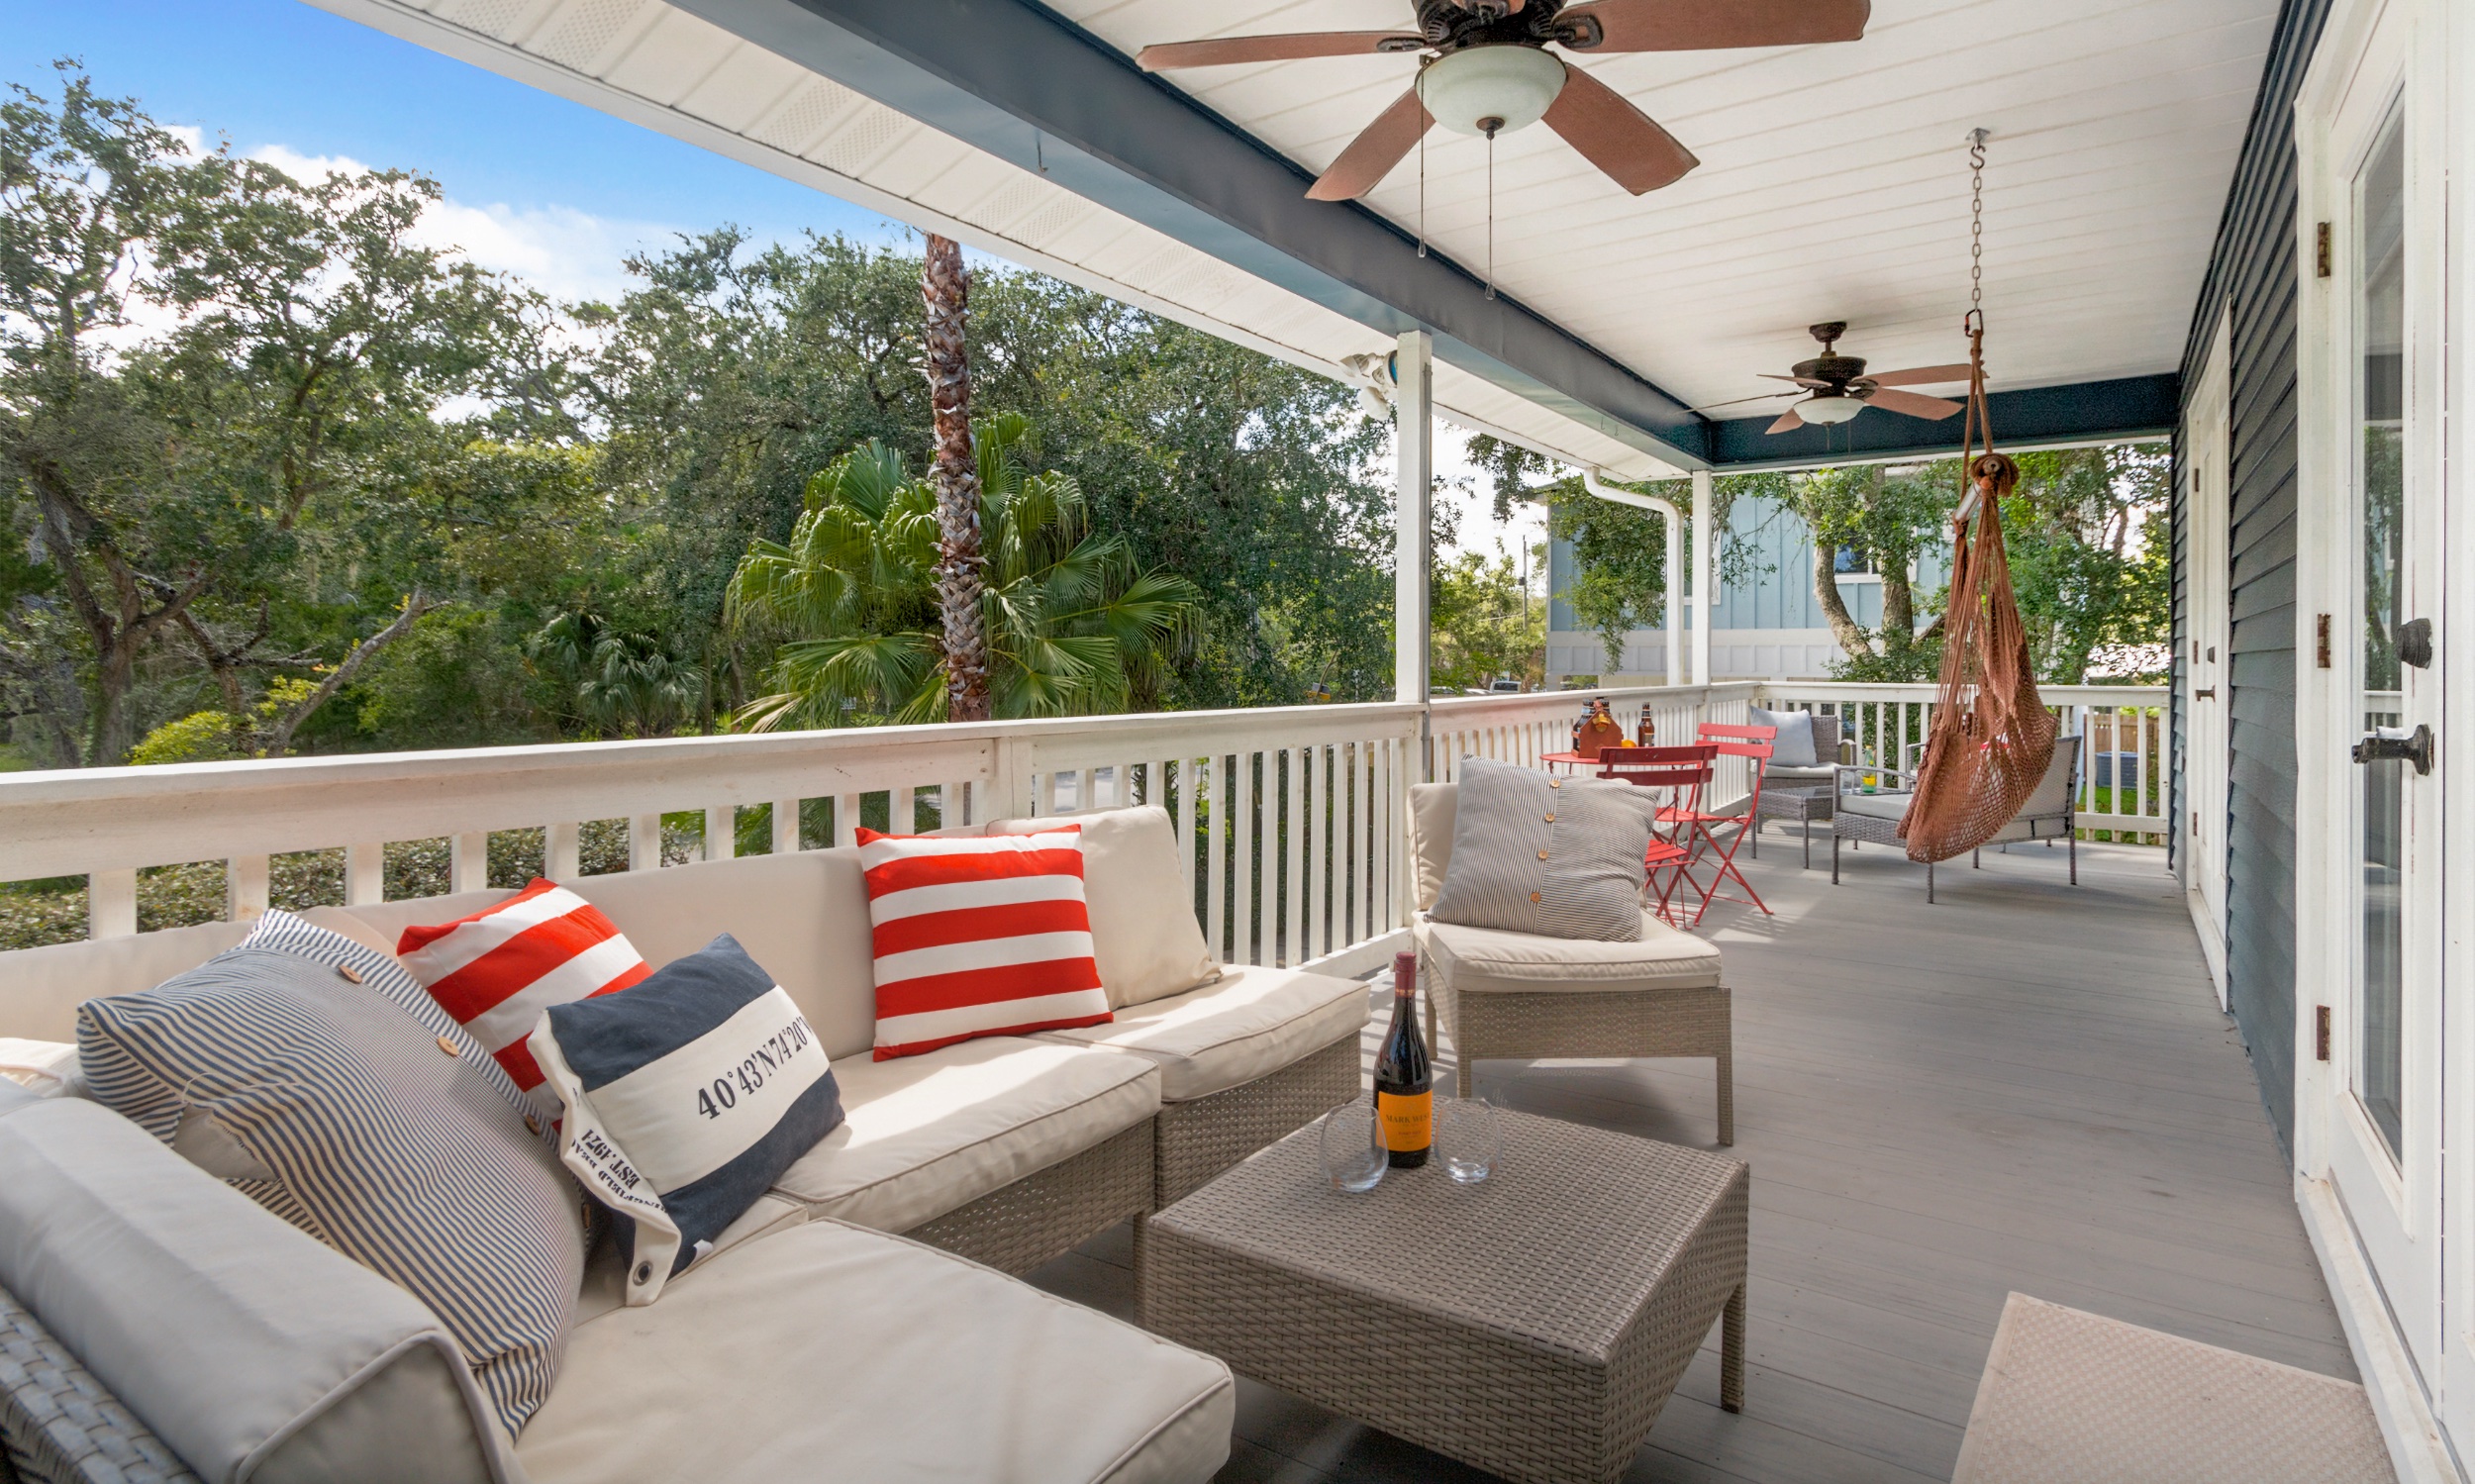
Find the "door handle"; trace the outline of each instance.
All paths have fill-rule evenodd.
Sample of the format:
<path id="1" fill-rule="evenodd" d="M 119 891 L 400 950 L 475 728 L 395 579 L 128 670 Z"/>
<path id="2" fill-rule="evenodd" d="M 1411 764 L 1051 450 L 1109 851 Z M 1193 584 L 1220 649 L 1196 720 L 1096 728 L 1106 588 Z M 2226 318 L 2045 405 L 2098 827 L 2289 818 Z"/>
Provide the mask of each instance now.
<path id="1" fill-rule="evenodd" d="M 2378 728 L 2366 734 L 2352 748 L 2352 759 L 2360 765 L 2382 760 L 2405 760 L 2414 764 L 2419 775 L 2428 774 L 2431 770 L 2433 738 L 2428 726 L 2420 723 L 2411 733 L 2402 728 Z"/>

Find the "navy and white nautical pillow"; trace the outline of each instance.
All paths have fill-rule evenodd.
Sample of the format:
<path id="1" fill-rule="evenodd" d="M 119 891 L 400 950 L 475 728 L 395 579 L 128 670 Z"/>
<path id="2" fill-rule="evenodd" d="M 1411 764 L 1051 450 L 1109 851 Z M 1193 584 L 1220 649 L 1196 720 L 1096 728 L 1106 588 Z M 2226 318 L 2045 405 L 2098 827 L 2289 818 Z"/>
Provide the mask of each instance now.
<path id="1" fill-rule="evenodd" d="M 700 951 L 667 964 L 626 992 L 549 1006 L 529 1039 L 532 1054 L 564 1108 L 559 1156 L 590 1192 L 623 1219 L 620 1235 L 629 1262 L 626 1304 L 651 1304 L 667 1280 L 690 1265 L 796 1161 L 843 1120 L 838 1085 L 814 1031 L 789 995 L 726 934 Z"/>
<path id="2" fill-rule="evenodd" d="M 266 1207 L 423 1300 L 452 1336 L 512 1436 L 551 1391 L 583 1274 L 587 1238 L 575 1185 L 544 1143 L 539 1118 L 498 1068 L 390 958 L 281 913 L 268 912 L 260 931 L 239 946 L 148 992 L 89 1000 L 79 1007 L 78 1043 L 94 1099 L 140 1124 Z"/>

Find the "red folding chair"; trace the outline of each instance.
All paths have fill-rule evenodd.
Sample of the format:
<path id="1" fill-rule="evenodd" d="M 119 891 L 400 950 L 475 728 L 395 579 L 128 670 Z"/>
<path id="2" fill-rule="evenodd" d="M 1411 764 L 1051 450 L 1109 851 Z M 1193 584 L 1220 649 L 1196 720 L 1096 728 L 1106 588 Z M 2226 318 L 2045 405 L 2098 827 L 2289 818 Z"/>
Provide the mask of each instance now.
<path id="1" fill-rule="evenodd" d="M 1707 742 L 1666 746 L 1612 746 L 1601 749 L 1599 777 L 1646 787 L 1672 790 L 1667 803 L 1655 811 L 1651 841 L 1644 854 L 1649 887 L 1655 892 L 1656 912 L 1673 925 L 1680 907 L 1670 905 L 1688 879 L 1683 873 L 1695 854 L 1688 820 L 1699 815 L 1704 791 L 1714 774 L 1719 745 Z"/>
<path id="2" fill-rule="evenodd" d="M 1761 783 L 1774 749 L 1776 728 L 1704 723 L 1698 728 L 1701 742 L 1714 748 L 1716 755 L 1742 757 L 1750 761 L 1751 789 L 1740 814 L 1716 814 L 1699 808 L 1677 813 L 1678 840 L 1689 848 L 1689 858 L 1678 867 L 1678 874 L 1701 895 L 1701 904 L 1692 921 L 1697 927 L 1713 901 L 1722 899 L 1724 885 L 1732 879 L 1745 895 L 1724 899 L 1742 901 L 1769 916 L 1769 909 L 1733 862 L 1734 852 L 1758 825 Z M 1705 863 L 1712 867 L 1707 886 L 1692 873 Z"/>

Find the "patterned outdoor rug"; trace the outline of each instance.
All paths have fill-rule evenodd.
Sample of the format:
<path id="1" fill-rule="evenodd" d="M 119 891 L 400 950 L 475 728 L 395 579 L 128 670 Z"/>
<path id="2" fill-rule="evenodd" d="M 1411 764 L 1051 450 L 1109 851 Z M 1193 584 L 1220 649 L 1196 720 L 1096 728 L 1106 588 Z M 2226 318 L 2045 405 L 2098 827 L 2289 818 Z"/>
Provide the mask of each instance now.
<path id="1" fill-rule="evenodd" d="M 2390 1484 L 2397 1477 L 2362 1386 L 2015 1294 L 2008 1299 L 1971 1414 L 1952 1484 Z"/>

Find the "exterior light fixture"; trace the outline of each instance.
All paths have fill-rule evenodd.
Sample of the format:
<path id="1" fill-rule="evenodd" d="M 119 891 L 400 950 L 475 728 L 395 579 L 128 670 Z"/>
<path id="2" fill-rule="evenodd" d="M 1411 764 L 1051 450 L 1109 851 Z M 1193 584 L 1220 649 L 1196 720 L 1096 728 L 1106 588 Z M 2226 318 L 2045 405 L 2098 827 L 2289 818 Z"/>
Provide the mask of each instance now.
<path id="1" fill-rule="evenodd" d="M 1795 404 L 1794 409 L 1799 420 L 1807 423 L 1829 426 L 1846 423 L 1856 417 L 1866 404 L 1853 397 L 1839 396 L 1817 396 Z"/>
<path id="2" fill-rule="evenodd" d="M 1538 121 L 1562 90 L 1567 78 L 1563 62 L 1540 49 L 1521 45 L 1501 44 L 1467 48 L 1441 56 L 1421 71 L 1417 84 L 1423 105 L 1438 124 L 1457 133 L 1491 138 L 1520 130 Z"/>

